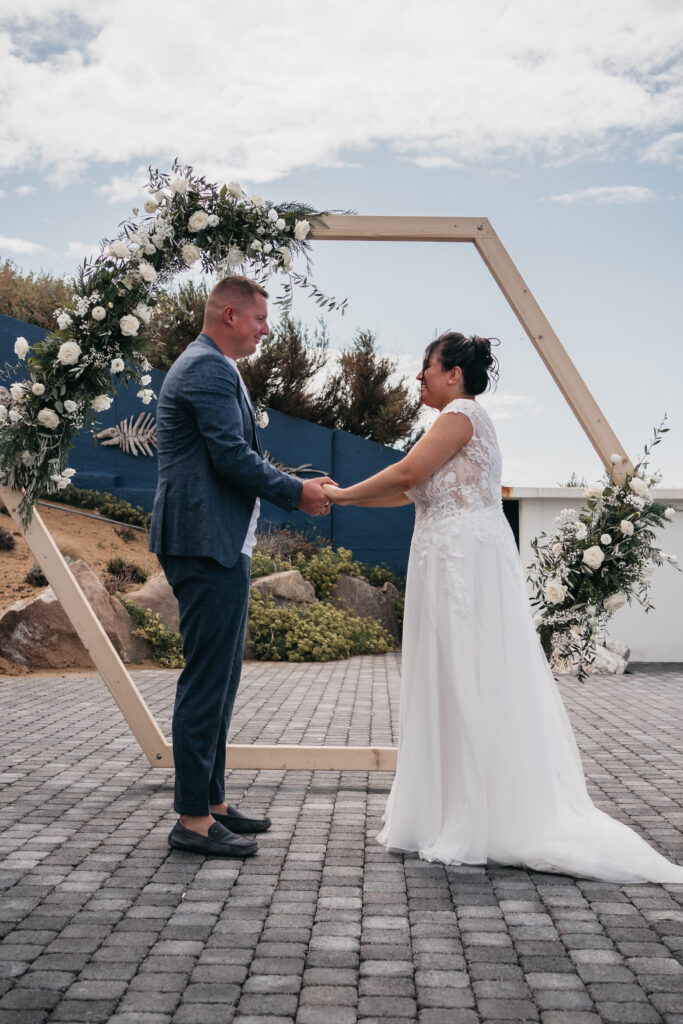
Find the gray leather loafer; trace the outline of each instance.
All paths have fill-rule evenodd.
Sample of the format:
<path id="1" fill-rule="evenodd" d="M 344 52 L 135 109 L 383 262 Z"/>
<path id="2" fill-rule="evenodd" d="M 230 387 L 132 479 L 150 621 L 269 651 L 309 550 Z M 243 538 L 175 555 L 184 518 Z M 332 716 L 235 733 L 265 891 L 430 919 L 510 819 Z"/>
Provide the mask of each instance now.
<path id="1" fill-rule="evenodd" d="M 241 834 L 249 834 L 253 833 L 264 832 L 270 828 L 272 823 L 270 818 L 266 817 L 262 818 L 255 818 L 247 816 L 235 808 L 228 804 L 228 813 L 224 815 L 212 812 L 214 818 L 226 828 L 234 833 Z"/>
<path id="2" fill-rule="evenodd" d="M 169 846 L 176 849 L 208 856 L 223 857 L 245 857 L 254 854 L 258 849 L 256 841 L 235 834 L 227 829 L 224 825 L 217 821 L 208 829 L 208 837 L 186 829 L 178 820 L 169 834 L 168 839 Z"/>

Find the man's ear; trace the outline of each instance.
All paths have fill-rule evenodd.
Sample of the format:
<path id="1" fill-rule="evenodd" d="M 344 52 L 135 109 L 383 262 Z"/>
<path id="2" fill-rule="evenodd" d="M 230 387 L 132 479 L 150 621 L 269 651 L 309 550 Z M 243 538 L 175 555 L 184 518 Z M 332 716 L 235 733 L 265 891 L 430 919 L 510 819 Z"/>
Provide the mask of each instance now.
<path id="1" fill-rule="evenodd" d="M 223 322 L 230 325 L 233 323 L 235 310 L 232 306 L 227 305 L 223 308 L 223 312 L 222 316 Z"/>

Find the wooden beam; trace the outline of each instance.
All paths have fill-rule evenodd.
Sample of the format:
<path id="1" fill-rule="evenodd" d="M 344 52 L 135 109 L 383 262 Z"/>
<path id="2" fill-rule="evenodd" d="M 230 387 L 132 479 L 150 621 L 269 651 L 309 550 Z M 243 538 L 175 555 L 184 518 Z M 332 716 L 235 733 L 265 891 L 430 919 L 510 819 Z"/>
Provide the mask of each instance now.
<path id="1" fill-rule="evenodd" d="M 170 748 L 150 711 L 58 548 L 35 507 L 28 527 L 23 526 L 18 508 L 23 496 L 20 492 L 0 484 L 0 497 L 14 521 L 22 532 L 31 550 L 75 630 L 105 682 L 143 751 L 152 765 L 156 766 L 163 762 Z"/>
<path id="2" fill-rule="evenodd" d="M 235 745 L 227 744 L 227 769 L 296 770 L 341 770 L 368 771 L 395 771 L 397 752 L 396 747 L 366 747 L 267 745 Z"/>
<path id="3" fill-rule="evenodd" d="M 484 218 L 393 216 L 329 215 L 323 218 L 319 226 L 312 226 L 309 238 L 313 240 L 401 241 L 448 242 L 472 242 L 478 237 L 486 237 L 493 232 L 489 222 Z"/>
<path id="4" fill-rule="evenodd" d="M 607 470 L 612 471 L 611 454 L 619 454 L 623 461 L 612 473 L 619 483 L 628 474 L 633 474 L 633 466 L 627 454 L 531 292 L 497 235 L 492 230 L 486 235 L 474 239 L 475 246 L 518 319 Z"/>

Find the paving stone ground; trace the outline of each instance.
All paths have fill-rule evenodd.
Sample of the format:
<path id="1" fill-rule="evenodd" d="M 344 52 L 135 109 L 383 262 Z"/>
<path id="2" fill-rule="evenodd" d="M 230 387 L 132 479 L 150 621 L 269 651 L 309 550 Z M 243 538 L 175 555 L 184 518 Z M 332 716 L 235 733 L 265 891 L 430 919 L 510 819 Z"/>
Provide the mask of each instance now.
<path id="1" fill-rule="evenodd" d="M 0 1024 L 111 1022 L 118 1024 L 356 1024 L 466 1024 L 540 1021 L 544 1024 L 683 1024 L 683 886 L 616 885 L 499 867 L 446 867 L 387 852 L 374 841 L 392 777 L 386 773 L 238 771 L 228 777 L 230 801 L 275 820 L 255 857 L 244 862 L 205 859 L 169 850 L 165 838 L 173 822 L 171 772 L 149 767 L 99 677 L 82 674 L 0 680 L 0 825 Z M 668 857 L 683 863 L 683 666 L 641 665 L 625 677 L 560 682 L 579 742 L 592 796 L 600 807 L 629 824 Z M 399 658 L 392 655 L 321 665 L 246 665 L 232 735 L 236 741 L 391 745 L 397 730 Z M 135 680 L 167 733 L 176 672 L 137 672 Z"/>

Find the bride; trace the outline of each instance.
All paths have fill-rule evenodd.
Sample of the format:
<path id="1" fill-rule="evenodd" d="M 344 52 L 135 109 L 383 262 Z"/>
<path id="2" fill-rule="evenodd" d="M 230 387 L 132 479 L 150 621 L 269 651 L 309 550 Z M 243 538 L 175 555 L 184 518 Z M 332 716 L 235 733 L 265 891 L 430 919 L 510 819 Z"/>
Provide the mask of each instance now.
<path id="1" fill-rule="evenodd" d="M 417 851 L 422 859 L 453 864 L 497 863 L 616 882 L 683 883 L 683 868 L 670 863 L 630 829 L 595 807 L 588 795 L 576 742 L 555 682 L 540 645 L 531 617 L 525 582 L 515 543 L 501 507 L 501 454 L 491 419 L 476 399 L 498 375 L 489 340 L 451 332 L 428 346 L 419 378 L 422 402 L 441 413 L 428 432 L 400 462 L 349 488 L 323 487 L 335 504 L 386 507 L 415 502 L 416 518 L 408 568 L 404 628 L 398 759 L 379 842 L 391 849 Z"/>

